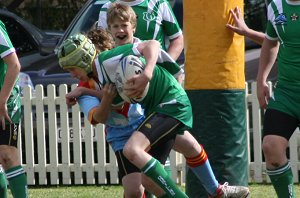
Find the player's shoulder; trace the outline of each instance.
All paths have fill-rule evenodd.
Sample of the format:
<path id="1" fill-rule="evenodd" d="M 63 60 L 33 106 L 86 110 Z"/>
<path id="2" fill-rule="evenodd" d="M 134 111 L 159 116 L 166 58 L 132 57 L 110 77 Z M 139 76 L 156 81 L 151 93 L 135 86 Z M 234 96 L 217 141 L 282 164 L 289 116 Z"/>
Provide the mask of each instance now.
<path id="1" fill-rule="evenodd" d="M 104 11 L 108 9 L 112 3 L 116 2 L 114 1 L 108 1 L 104 4 L 103 5 L 100 10 L 100 11 Z"/>
<path id="2" fill-rule="evenodd" d="M 4 32 L 5 30 L 6 32 L 6 28 L 5 25 L 2 21 L 1 19 L 0 22 L 0 31 Z"/>

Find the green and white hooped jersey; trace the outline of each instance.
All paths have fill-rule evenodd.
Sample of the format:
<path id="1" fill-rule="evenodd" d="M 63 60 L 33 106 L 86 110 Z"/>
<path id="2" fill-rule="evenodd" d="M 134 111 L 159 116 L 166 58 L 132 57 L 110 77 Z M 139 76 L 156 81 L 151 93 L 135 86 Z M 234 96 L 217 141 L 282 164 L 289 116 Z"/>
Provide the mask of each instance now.
<path id="1" fill-rule="evenodd" d="M 166 51 L 162 49 L 160 49 L 158 56 L 157 63 L 158 65 L 163 67 L 176 78 L 177 77 L 181 74 L 185 73 L 183 72 L 185 71 L 181 68 L 180 67 Z M 141 40 L 135 37 L 134 38 L 134 43 L 138 43 L 142 42 Z"/>
<path id="2" fill-rule="evenodd" d="M 280 46 L 277 59 L 278 67 L 278 84 L 283 82 L 286 84 L 295 85 L 295 87 L 300 87 L 300 1 L 278 0 L 273 0 L 268 7 L 268 21 L 266 33 L 266 37 L 270 40 L 277 40 L 280 42 Z"/>
<path id="3" fill-rule="evenodd" d="M 179 25 L 170 5 L 167 0 L 137 0 L 130 2 L 126 2 L 119 0 L 114 0 L 104 4 L 99 13 L 98 26 L 105 28 L 107 28 L 107 10 L 112 2 L 116 2 L 131 6 L 135 12 L 137 16 L 137 28 L 134 36 L 140 39 L 145 40 L 152 40 L 150 39 L 156 40 L 160 42 L 163 49 L 167 48 L 165 41 L 165 39 L 171 40 L 178 37 L 178 36 L 182 35 L 182 31 Z"/>
<path id="4" fill-rule="evenodd" d="M 156 66 L 153 72 L 153 76 L 151 80 L 147 95 L 141 103 L 142 106 L 145 111 L 145 115 L 148 115 L 154 112 L 161 113 L 175 118 L 179 120 L 184 124 L 186 128 L 191 128 L 193 119 L 191 105 L 186 93 L 180 84 L 176 80 L 167 70 L 160 66 Z M 101 84 L 104 85 L 109 82 L 110 83 L 115 83 L 115 72 L 121 59 L 128 55 L 135 55 L 141 57 L 141 55 L 137 49 L 137 43 L 133 44 L 128 44 L 116 47 L 114 49 L 102 52 L 95 61 L 96 66 L 98 74 L 98 78 Z M 122 100 L 120 96 L 117 96 L 113 102 L 115 104 L 119 104 Z"/>
<path id="5" fill-rule="evenodd" d="M 2 89 L 7 69 L 7 65 L 4 61 L 3 58 L 10 54 L 15 52 L 15 50 L 10 40 L 5 27 L 4 23 L 0 20 L 0 57 L 1 55 L 0 64 L 0 90 Z M 19 86 L 15 85 L 9 98 L 7 102 L 7 105 L 8 113 L 10 117 L 14 123 L 19 123 L 21 115 L 21 104 Z"/>

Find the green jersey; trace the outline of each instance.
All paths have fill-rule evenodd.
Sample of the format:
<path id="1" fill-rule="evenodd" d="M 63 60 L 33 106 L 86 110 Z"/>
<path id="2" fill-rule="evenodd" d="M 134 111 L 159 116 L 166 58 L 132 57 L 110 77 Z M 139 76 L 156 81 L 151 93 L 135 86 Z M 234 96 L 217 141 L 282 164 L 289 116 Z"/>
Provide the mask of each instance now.
<path id="1" fill-rule="evenodd" d="M 280 44 L 277 60 L 278 66 L 278 84 L 283 83 L 287 85 L 292 85 L 295 87 L 300 87 L 300 32 L 300 1 L 295 2 L 287 0 L 274 0 L 269 4 L 268 9 L 268 21 L 266 33 L 266 37 L 271 40 L 279 40 Z"/>
<path id="2" fill-rule="evenodd" d="M 179 76 L 179 75 L 184 73 L 183 69 L 173 60 L 167 52 L 162 49 L 160 49 L 158 56 L 157 64 L 160 66 L 164 67 L 168 72 L 172 74 L 175 78 Z M 142 42 L 141 40 L 135 37 L 133 43 L 138 43 Z"/>
<path id="3" fill-rule="evenodd" d="M 193 119 L 191 105 L 186 93 L 180 84 L 176 80 L 167 70 L 162 67 L 157 65 L 154 69 L 152 79 L 151 79 L 147 95 L 141 103 L 142 106 L 145 110 L 145 114 L 148 115 L 154 112 L 164 114 L 177 119 L 181 121 L 187 128 L 191 128 Z M 135 55 L 140 57 L 141 55 L 136 47 L 138 45 L 136 44 L 128 44 L 120 46 L 108 51 L 102 52 L 98 57 L 95 62 L 100 83 L 103 85 L 109 82 L 111 83 L 115 83 L 115 72 L 121 59 L 128 55 Z M 116 104 L 120 103 L 120 96 L 117 96 L 114 102 Z"/>
<path id="4" fill-rule="evenodd" d="M 4 82 L 5 77 L 7 70 L 7 65 L 4 61 L 3 58 L 10 54 L 15 52 L 15 50 L 10 40 L 6 30 L 5 26 L 1 20 L 0 21 L 0 57 L 1 55 L 0 64 L 0 90 L 2 89 Z M 7 102 L 7 105 L 8 113 L 11 119 L 14 123 L 19 123 L 21 114 L 21 104 L 19 86 L 15 85 Z"/>
<path id="5" fill-rule="evenodd" d="M 160 42 L 163 49 L 167 48 L 166 44 L 165 39 L 171 40 L 178 37 L 178 36 L 182 35 L 182 32 L 170 5 L 167 0 L 138 0 L 127 2 L 118 0 L 105 3 L 100 11 L 99 15 L 98 26 L 105 28 L 107 28 L 107 10 L 112 2 L 116 2 L 124 4 L 132 7 L 135 12 L 137 16 L 137 27 L 134 36 L 140 39 L 145 40 L 152 40 L 150 39 L 156 40 Z"/>

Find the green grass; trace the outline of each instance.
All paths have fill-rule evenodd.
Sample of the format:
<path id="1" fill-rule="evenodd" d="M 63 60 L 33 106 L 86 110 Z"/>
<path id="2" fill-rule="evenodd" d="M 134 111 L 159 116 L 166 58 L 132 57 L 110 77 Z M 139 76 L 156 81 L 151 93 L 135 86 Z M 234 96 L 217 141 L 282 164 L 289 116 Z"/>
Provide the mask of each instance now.
<path id="1" fill-rule="evenodd" d="M 29 189 L 29 197 L 32 198 L 122 198 L 122 186 L 73 186 L 67 187 L 69 186 L 49 187 L 33 187 L 32 185 Z M 251 198 L 276 198 L 275 192 L 272 186 L 270 185 L 254 184 L 250 184 Z M 298 183 L 295 187 L 297 196 L 300 196 L 300 186 Z M 7 197 L 12 198 L 12 196 L 10 195 Z M 184 187 L 181 188 L 184 189 Z"/>

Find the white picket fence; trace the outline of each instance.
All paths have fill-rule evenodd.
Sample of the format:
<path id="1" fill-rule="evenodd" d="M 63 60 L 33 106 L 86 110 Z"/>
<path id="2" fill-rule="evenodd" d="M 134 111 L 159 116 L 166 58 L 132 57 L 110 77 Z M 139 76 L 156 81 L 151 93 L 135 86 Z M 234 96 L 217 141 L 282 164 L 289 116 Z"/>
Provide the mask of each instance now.
<path id="1" fill-rule="evenodd" d="M 67 85 L 60 85 L 58 93 L 54 85 L 47 86 L 47 96 L 45 96 L 43 86 L 37 85 L 35 88 L 35 95 L 32 94 L 30 87 L 26 87 L 22 99 L 22 103 L 24 115 L 24 119 L 21 126 L 22 130 L 22 135 L 19 139 L 19 152 L 23 166 L 26 171 L 29 185 L 88 184 L 119 184 L 118 171 L 116 158 L 110 147 L 106 144 L 103 130 L 104 126 L 100 124 L 94 127 L 83 117 L 78 105 L 69 109 L 66 105 L 65 99 L 65 95 L 68 91 Z M 265 165 L 261 150 L 261 113 L 255 93 L 256 84 L 251 84 L 250 89 L 246 89 L 247 117 L 247 125 L 249 161 L 249 182 L 269 182 L 265 172 Z M 173 179 L 180 184 L 185 183 L 185 160 L 182 155 L 172 151 L 170 161 Z M 293 174 L 298 175 L 299 166 L 298 153 L 298 138 L 291 138 L 290 147 L 290 157 Z M 299 182 L 298 177 L 294 177 L 294 182 Z M 299 133 L 295 133 L 294 136 L 299 136 Z"/>

